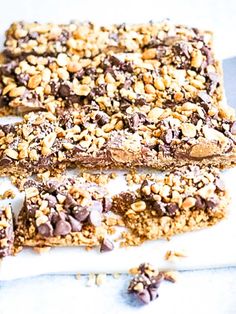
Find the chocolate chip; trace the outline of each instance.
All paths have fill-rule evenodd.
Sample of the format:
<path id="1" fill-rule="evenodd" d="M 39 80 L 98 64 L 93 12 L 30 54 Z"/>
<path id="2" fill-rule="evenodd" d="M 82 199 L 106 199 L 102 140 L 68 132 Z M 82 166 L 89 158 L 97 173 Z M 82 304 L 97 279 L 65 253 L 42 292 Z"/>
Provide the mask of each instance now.
<path id="1" fill-rule="evenodd" d="M 109 240 L 104 238 L 102 241 L 100 249 L 101 254 L 102 253 L 112 251 L 114 249 L 114 245 L 113 242 L 112 242 Z"/>
<path id="2" fill-rule="evenodd" d="M 85 69 L 85 74 L 89 76 L 91 76 L 97 73 L 95 72 L 97 71 L 95 67 L 89 67 Z"/>
<path id="3" fill-rule="evenodd" d="M 123 85 L 123 88 L 126 89 L 130 88 L 132 84 L 132 80 L 128 79 L 126 79 Z"/>
<path id="4" fill-rule="evenodd" d="M 146 100 L 142 98 L 139 98 L 135 100 L 135 105 L 139 106 L 143 106 L 148 104 L 147 103 Z"/>
<path id="5" fill-rule="evenodd" d="M 213 94 L 219 83 L 219 77 L 216 73 L 210 72 L 212 73 L 208 73 L 208 76 L 210 80 L 209 88 L 208 91 L 209 89 L 209 94 L 212 95 L 213 95 Z"/>
<path id="6" fill-rule="evenodd" d="M 68 219 L 71 226 L 71 231 L 74 232 L 78 232 L 82 230 L 82 225 L 79 221 L 72 217 L 73 216 L 68 215 Z"/>
<path id="7" fill-rule="evenodd" d="M 16 130 L 15 129 L 14 125 L 10 124 L 5 124 L 7 125 L 1 125 L 0 127 L 3 132 L 7 135 L 7 134 L 12 133 Z"/>
<path id="8" fill-rule="evenodd" d="M 219 191 L 225 191 L 225 185 L 223 181 L 219 178 L 216 178 L 214 183 L 215 183 L 216 186 Z"/>
<path id="9" fill-rule="evenodd" d="M 0 67 L 0 71 L 1 75 L 9 76 L 13 75 L 15 70 L 17 66 L 17 62 L 16 61 L 12 61 L 10 62 L 5 64 Z"/>
<path id="10" fill-rule="evenodd" d="M 46 222 L 48 223 L 44 223 L 39 226 L 38 227 L 38 231 L 41 235 L 45 237 L 49 237 L 53 236 L 53 228 L 50 222 Z"/>
<path id="11" fill-rule="evenodd" d="M 98 124 L 99 127 L 100 125 L 100 127 L 108 123 L 109 123 L 110 118 L 109 117 L 106 113 L 101 111 L 102 112 L 98 112 L 95 117 L 96 120 Z"/>
<path id="12" fill-rule="evenodd" d="M 134 70 L 131 63 L 130 62 L 126 62 L 122 64 L 121 69 L 122 70 L 125 72 L 133 73 Z"/>
<path id="13" fill-rule="evenodd" d="M 5 238 L 6 236 L 6 231 L 3 227 L 3 229 L 0 229 L 0 240 Z"/>
<path id="14" fill-rule="evenodd" d="M 231 134 L 236 135 L 236 121 L 234 121 L 231 126 L 230 130 Z"/>
<path id="15" fill-rule="evenodd" d="M 151 299 L 151 297 L 149 291 L 146 289 L 145 289 L 141 292 L 137 293 L 137 297 L 142 303 L 146 304 L 150 303 Z"/>
<path id="16" fill-rule="evenodd" d="M 175 215 L 175 214 L 178 209 L 179 208 L 177 204 L 173 203 L 171 203 L 166 206 L 167 213 L 171 216 Z"/>
<path id="17" fill-rule="evenodd" d="M 63 29 L 59 37 L 59 40 L 62 44 L 66 44 L 70 36 L 69 32 L 67 30 Z"/>
<path id="18" fill-rule="evenodd" d="M 195 203 L 195 207 L 193 207 L 197 210 L 205 210 L 206 206 L 206 204 L 204 200 L 199 196 L 195 196 L 196 201 Z"/>
<path id="19" fill-rule="evenodd" d="M 102 202 L 103 206 L 103 212 L 107 212 L 111 210 L 112 206 L 112 200 L 110 198 L 106 197 L 103 198 L 103 204 Z"/>
<path id="20" fill-rule="evenodd" d="M 204 45 L 203 46 L 201 49 L 202 53 L 206 56 L 207 64 L 208 65 L 213 63 L 213 58 L 212 53 L 210 48 Z"/>
<path id="21" fill-rule="evenodd" d="M 16 75 L 16 78 L 19 83 L 25 86 L 27 85 L 29 78 L 29 74 L 25 73 L 21 73 L 18 75 Z"/>
<path id="22" fill-rule="evenodd" d="M 56 96 L 58 91 L 58 87 L 55 82 L 54 83 L 53 81 L 49 83 L 50 89 L 50 94 L 54 96 Z"/>
<path id="23" fill-rule="evenodd" d="M 66 84 L 61 84 L 58 90 L 59 97 L 60 96 L 63 98 L 68 97 L 70 94 L 70 87 Z"/>
<path id="24" fill-rule="evenodd" d="M 57 191 L 58 187 L 59 187 L 59 183 L 57 181 L 49 180 L 48 182 L 47 180 L 46 187 L 49 193 L 53 193 L 53 192 Z"/>
<path id="25" fill-rule="evenodd" d="M 74 198 L 69 194 L 67 194 L 64 204 L 64 206 L 67 210 L 68 209 L 72 207 L 74 207 L 78 205 Z"/>
<path id="26" fill-rule="evenodd" d="M 78 80 L 82 79 L 85 74 L 85 72 L 83 68 L 79 70 L 75 75 L 75 76 Z"/>
<path id="27" fill-rule="evenodd" d="M 62 220 L 59 220 L 56 224 L 54 232 L 55 237 L 56 236 L 64 236 L 71 232 L 72 229 L 70 223 L 66 221 L 61 219 Z"/>
<path id="28" fill-rule="evenodd" d="M 88 212 L 87 208 L 79 208 L 81 209 L 76 209 L 73 214 L 73 215 L 77 220 L 81 222 L 85 221 L 88 218 L 89 214 L 89 210 Z"/>
<path id="29" fill-rule="evenodd" d="M 114 65 L 118 67 L 122 66 L 123 62 L 116 57 L 115 56 L 111 56 L 110 55 L 109 60 L 112 65 Z"/>
<path id="30" fill-rule="evenodd" d="M 80 103 L 80 96 L 76 95 L 69 95 L 67 98 L 67 103 L 70 105 L 72 105 L 76 103 Z"/>
<path id="31" fill-rule="evenodd" d="M 163 216 L 165 212 L 165 208 L 164 207 L 162 203 L 161 205 L 158 201 L 154 201 L 151 206 L 151 209 L 154 210 L 155 210 L 155 211 L 159 217 L 162 217 Z"/>
<path id="32" fill-rule="evenodd" d="M 89 217 L 89 221 L 93 226 L 98 227 L 101 225 L 102 220 L 101 213 L 99 211 L 95 210 L 94 210 L 90 212 Z"/>
<path id="33" fill-rule="evenodd" d="M 49 195 L 45 198 L 48 202 L 48 206 L 51 208 L 54 208 L 56 206 L 57 202 L 57 201 L 56 197 L 50 194 L 51 195 Z"/>
<path id="34" fill-rule="evenodd" d="M 173 133 L 171 129 L 167 129 L 167 130 L 162 138 L 163 140 L 166 144 L 170 144 L 172 141 L 173 137 Z"/>
<path id="35" fill-rule="evenodd" d="M 13 160 L 10 158 L 6 156 L 3 156 L 0 160 L 0 166 L 7 166 L 11 164 L 12 162 L 13 164 Z"/>
<path id="36" fill-rule="evenodd" d="M 211 210 L 215 208 L 218 204 L 218 201 L 217 201 L 213 199 L 209 199 L 211 200 L 206 200 L 206 204 L 207 208 Z"/>
<path id="37" fill-rule="evenodd" d="M 134 131 L 137 130 L 138 126 L 140 125 L 140 123 L 144 124 L 147 120 L 145 115 L 141 113 L 135 112 L 137 113 L 132 114 L 132 116 L 127 118 L 129 128 Z"/>

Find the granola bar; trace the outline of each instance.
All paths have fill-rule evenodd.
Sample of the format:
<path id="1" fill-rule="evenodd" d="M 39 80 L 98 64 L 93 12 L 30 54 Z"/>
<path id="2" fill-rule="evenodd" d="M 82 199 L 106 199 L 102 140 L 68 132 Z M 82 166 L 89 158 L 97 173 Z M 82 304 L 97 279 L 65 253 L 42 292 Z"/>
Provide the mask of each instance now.
<path id="1" fill-rule="evenodd" d="M 2 205 L 0 208 L 0 258 L 2 258 L 8 255 L 11 255 L 13 246 L 14 236 L 13 227 L 13 223 L 12 210 L 10 205 Z"/>
<path id="2" fill-rule="evenodd" d="M 1 66 L 2 81 L 1 96 L 2 105 L 7 104 L 19 112 L 43 109 L 55 112 L 56 108 L 61 107 L 96 106 L 110 115 L 122 110 L 124 114 L 137 112 L 155 121 L 162 115 L 168 116 L 172 110 L 178 116 L 182 111 L 180 107 L 187 102 L 199 105 L 193 109 L 189 103 L 183 110 L 188 112 L 186 118 L 191 116 L 191 112 L 197 112 L 194 116 L 195 122 L 198 114 L 203 119 L 205 112 L 211 117 L 216 115 L 221 108 L 220 103 L 222 99 L 222 82 L 221 67 L 212 50 L 212 33 L 169 23 L 150 24 L 133 26 L 126 26 L 96 27 L 91 24 L 78 25 L 76 30 L 68 33 L 68 42 L 50 36 L 55 30 L 56 25 L 25 24 L 19 23 L 12 26 L 8 32 L 6 44 L 12 53 L 21 55 L 9 60 Z M 71 49 L 67 44 L 71 39 L 77 42 L 76 48 Z M 32 39 L 31 35 L 37 33 L 36 29 L 43 29 L 38 35 L 38 39 Z M 40 42 L 48 52 L 36 53 L 35 49 L 41 51 Z M 113 36 L 114 32 L 117 36 L 115 50 Z M 65 31 L 64 26 L 56 26 L 61 32 Z M 73 29 L 77 25 L 71 24 L 66 27 Z M 30 49 L 29 45 L 34 41 L 35 45 Z"/>
<path id="3" fill-rule="evenodd" d="M 144 180 L 137 191 L 133 192 L 126 192 L 114 197 L 113 202 L 113 211 L 120 214 L 126 226 L 130 231 L 124 234 L 124 244 L 133 245 L 138 245 L 146 240 L 152 240 L 162 238 L 169 238 L 176 234 L 211 226 L 220 221 L 226 214 L 226 208 L 229 202 L 229 197 L 226 191 L 223 183 L 219 176 L 219 171 L 212 168 L 200 168 L 197 166 L 186 166 L 166 173 L 164 177 L 156 181 Z"/>
<path id="4" fill-rule="evenodd" d="M 179 165 L 196 164 L 203 166 L 211 165 L 223 168 L 229 167 L 235 164 L 236 154 L 234 129 L 236 125 L 228 120 L 223 121 L 199 119 L 197 125 L 183 122 L 171 116 L 155 123 L 149 122 L 140 122 L 140 116 L 136 115 L 124 118 L 120 112 L 111 117 L 98 110 L 88 112 L 84 109 L 79 111 L 62 112 L 56 116 L 49 112 L 25 114 L 23 121 L 12 125 L 0 125 L 0 174 L 24 174 L 28 175 L 49 170 L 63 169 L 69 166 L 77 166 L 87 168 L 120 168 L 142 166 L 165 169 Z M 132 122 L 135 116 L 136 122 L 136 128 Z"/>
<path id="5" fill-rule="evenodd" d="M 103 219 L 106 211 L 110 211 L 111 203 L 106 194 L 105 190 L 94 184 L 84 183 L 81 179 L 65 178 L 60 181 L 56 180 L 48 180 L 42 183 L 32 180 L 28 180 L 24 185 L 25 197 L 25 201 L 17 222 L 16 239 L 16 247 L 28 246 L 33 247 L 56 246 L 77 246 L 81 245 L 89 247 L 96 246 L 104 242 L 106 235 L 106 228 Z"/>

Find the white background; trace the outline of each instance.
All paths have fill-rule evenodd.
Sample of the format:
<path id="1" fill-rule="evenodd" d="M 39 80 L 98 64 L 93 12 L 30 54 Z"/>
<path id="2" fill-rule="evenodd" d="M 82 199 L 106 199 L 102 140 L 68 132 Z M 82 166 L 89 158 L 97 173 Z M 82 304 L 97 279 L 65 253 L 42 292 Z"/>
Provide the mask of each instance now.
<path id="1" fill-rule="evenodd" d="M 236 269 L 225 269 L 216 271 L 186 272 L 182 273 L 182 278 L 177 285 L 164 284 L 160 290 L 160 298 L 148 307 L 138 308 L 133 304 L 129 304 L 124 294 L 127 284 L 127 277 L 123 276 L 117 281 L 111 279 L 102 287 L 85 288 L 83 279 L 80 283 L 71 276 L 45 276 L 37 278 L 20 280 L 0 284 L 0 314 L 11 313 L 89 313 L 171 313 L 211 313 L 218 314 L 236 313 Z M 137 1 L 128 0 L 112 1 L 46 0 L 35 1 L 27 0 L 0 0 L 1 5 L 0 16 L 0 33 L 2 38 L 5 30 L 14 20 L 67 22 L 73 19 L 84 21 L 89 20 L 100 23 L 145 22 L 152 20 L 157 21 L 162 19 L 169 18 L 173 21 L 214 30 L 216 34 L 216 45 L 219 55 L 223 58 L 236 56 L 236 1 L 209 1 L 203 0 L 159 1 L 149 0 Z M 229 67 L 227 74 L 228 82 L 235 91 L 235 72 Z M 232 239 L 232 254 L 235 254 L 235 239 Z M 235 92 L 230 94 L 231 105 L 234 99 Z"/>

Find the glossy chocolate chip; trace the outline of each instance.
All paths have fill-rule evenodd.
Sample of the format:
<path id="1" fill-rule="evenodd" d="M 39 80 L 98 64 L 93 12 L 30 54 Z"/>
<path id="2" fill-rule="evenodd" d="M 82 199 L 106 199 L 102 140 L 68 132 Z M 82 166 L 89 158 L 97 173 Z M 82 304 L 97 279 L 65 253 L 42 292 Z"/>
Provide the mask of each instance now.
<path id="1" fill-rule="evenodd" d="M 98 112 L 95 117 L 96 120 L 98 125 L 101 126 L 102 126 L 108 123 L 110 119 L 108 115 L 104 112 Z"/>
<path id="2" fill-rule="evenodd" d="M 56 197 L 50 194 L 51 195 L 49 195 L 45 198 L 48 202 L 48 206 L 51 208 L 54 208 L 58 202 L 57 201 Z"/>
<path id="3" fill-rule="evenodd" d="M 196 201 L 195 204 L 195 209 L 198 210 L 205 210 L 206 206 L 206 204 L 204 200 L 199 196 L 195 196 Z"/>
<path id="4" fill-rule="evenodd" d="M 218 204 L 218 201 L 213 199 L 209 199 L 211 200 L 206 200 L 206 204 L 207 208 L 211 210 L 215 208 Z"/>
<path id="5" fill-rule="evenodd" d="M 146 304 L 150 303 L 151 299 L 151 297 L 149 291 L 146 289 L 144 289 L 144 290 L 136 294 L 139 301 L 140 301 L 145 304 Z"/>
<path id="6" fill-rule="evenodd" d="M 13 163 L 13 160 L 10 158 L 6 156 L 5 156 L 1 158 L 0 161 L 0 166 L 5 166 L 9 165 Z"/>
<path id="7" fill-rule="evenodd" d="M 50 222 L 46 222 L 48 223 L 44 223 L 39 226 L 38 227 L 38 231 L 41 235 L 45 237 L 49 237 L 53 236 L 53 228 Z"/>
<path id="8" fill-rule="evenodd" d="M 66 84 L 61 84 L 58 90 L 59 97 L 60 96 L 63 98 L 68 97 L 70 94 L 70 87 Z"/>
<path id="9" fill-rule="evenodd" d="M 163 204 L 158 203 L 160 202 L 154 201 L 151 206 L 151 209 L 155 210 L 155 211 L 159 217 L 163 216 L 165 212 L 165 208 L 164 208 Z"/>
<path id="10" fill-rule="evenodd" d="M 166 210 L 170 217 L 171 216 L 175 215 L 175 214 L 178 209 L 178 205 L 174 203 L 171 203 L 166 206 Z"/>
<path id="11" fill-rule="evenodd" d="M 100 249 L 101 254 L 102 253 L 112 251 L 114 249 L 114 245 L 113 242 L 112 242 L 109 240 L 104 238 L 102 241 Z"/>
<path id="12" fill-rule="evenodd" d="M 81 231 L 82 227 L 82 224 L 77 220 L 73 217 L 69 215 L 68 217 L 69 223 L 70 223 L 72 232 L 77 232 Z"/>
<path id="13" fill-rule="evenodd" d="M 88 218 L 89 214 L 89 210 L 88 212 L 87 208 L 79 208 L 81 209 L 76 209 L 73 214 L 73 215 L 77 220 L 81 222 L 85 221 Z"/>
<path id="14" fill-rule="evenodd" d="M 89 221 L 93 226 L 98 227 L 100 226 L 102 221 L 102 217 L 100 212 L 96 210 L 94 210 L 90 212 L 89 217 Z"/>
<path id="15" fill-rule="evenodd" d="M 62 220 L 59 220 L 56 224 L 54 232 L 55 237 L 56 236 L 64 236 L 71 232 L 72 229 L 70 223 L 66 221 L 61 219 Z"/>
<path id="16" fill-rule="evenodd" d="M 166 144 L 170 144 L 173 138 L 173 133 L 171 129 L 168 129 L 165 134 L 164 133 L 163 139 Z"/>
<path id="17" fill-rule="evenodd" d="M 69 194 L 68 193 L 64 202 L 64 206 L 66 209 L 71 208 L 72 208 L 78 205 L 74 198 Z"/>

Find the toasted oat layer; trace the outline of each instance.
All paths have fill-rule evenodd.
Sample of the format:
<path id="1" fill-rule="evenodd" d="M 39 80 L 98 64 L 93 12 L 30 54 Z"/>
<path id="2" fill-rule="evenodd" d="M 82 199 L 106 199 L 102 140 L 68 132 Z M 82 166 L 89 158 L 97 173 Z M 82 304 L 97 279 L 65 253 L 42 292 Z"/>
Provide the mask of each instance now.
<path id="1" fill-rule="evenodd" d="M 5 205 L 7 206 L 1 206 L 0 209 L 0 258 L 2 258 L 8 255 L 12 254 L 13 242 L 14 241 L 13 224 L 12 210 L 10 205 Z"/>
<path id="2" fill-rule="evenodd" d="M 40 183 L 33 180 L 27 180 L 24 186 L 26 196 L 24 205 L 19 215 L 17 225 L 15 247 L 30 246 L 34 246 L 38 247 L 49 246 L 77 246 L 81 245 L 90 247 L 99 245 L 104 239 L 106 235 L 106 227 L 103 221 L 105 216 L 105 212 L 109 210 L 111 205 L 110 201 L 106 196 L 105 190 L 95 184 L 87 184 L 81 179 L 66 178 L 61 181 L 48 180 L 44 183 Z"/>
<path id="3" fill-rule="evenodd" d="M 211 226 L 220 221 L 226 214 L 226 208 L 229 202 L 229 197 L 219 176 L 219 171 L 212 168 L 206 168 L 202 169 L 197 166 L 188 166 L 177 169 L 165 174 L 164 178 L 155 180 L 144 180 L 136 192 L 126 192 L 114 197 L 113 204 L 113 210 L 120 215 L 129 231 L 123 234 L 124 241 L 123 245 L 138 245 L 147 240 L 152 240 L 162 238 L 169 238 L 176 234 Z"/>
<path id="4" fill-rule="evenodd" d="M 219 103 L 222 99 L 222 78 L 220 64 L 215 58 L 212 48 L 212 36 L 210 32 L 164 22 L 165 23 L 126 26 L 122 25 L 115 25 L 108 27 L 97 27 L 91 24 L 47 25 L 20 23 L 13 24 L 7 32 L 5 62 L 1 67 L 2 81 L 2 92 L 1 103 L 8 105 L 20 112 L 43 109 L 54 112 L 58 108 L 86 106 L 99 109 L 111 116 L 121 110 L 125 113 L 141 112 L 155 123 L 161 115 L 168 115 L 168 111 L 175 109 L 177 117 L 180 112 L 173 107 L 187 102 L 202 103 L 197 113 L 201 118 L 205 117 L 203 109 L 213 116 L 217 114 Z M 184 111 L 192 111 L 191 104 L 184 107 Z M 212 104 L 216 105 L 217 109 L 208 107 Z"/>

